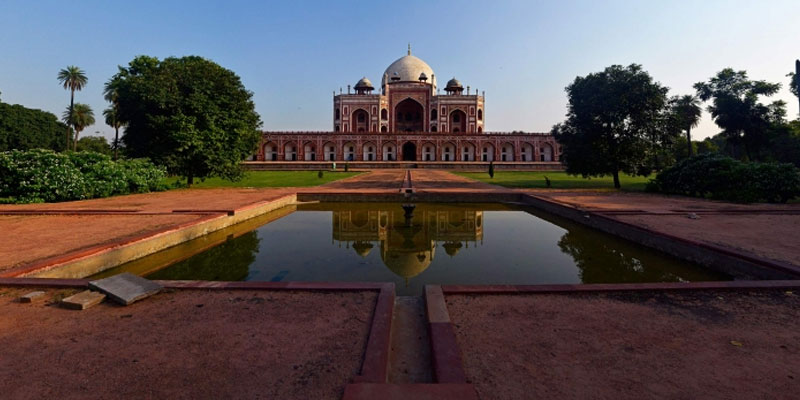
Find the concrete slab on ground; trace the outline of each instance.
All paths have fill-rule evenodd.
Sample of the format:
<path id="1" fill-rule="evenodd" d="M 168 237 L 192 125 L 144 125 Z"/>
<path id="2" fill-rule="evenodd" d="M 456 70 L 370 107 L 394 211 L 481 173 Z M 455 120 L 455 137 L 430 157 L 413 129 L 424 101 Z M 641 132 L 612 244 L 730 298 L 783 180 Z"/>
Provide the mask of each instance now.
<path id="1" fill-rule="evenodd" d="M 111 277 L 89 282 L 89 287 L 104 293 L 108 295 L 113 300 L 123 305 L 129 305 L 159 292 L 163 287 L 157 283 L 153 282 L 149 280 L 126 272 Z"/>
<path id="2" fill-rule="evenodd" d="M 98 304 L 105 299 L 106 295 L 101 293 L 88 290 L 84 291 L 68 297 L 61 300 L 61 304 L 66 308 L 78 310 L 83 310 L 89 308 Z"/>
<path id="3" fill-rule="evenodd" d="M 41 291 L 36 291 L 25 294 L 18 299 L 22 303 L 31 303 L 37 301 L 43 300 L 45 297 L 45 292 Z"/>

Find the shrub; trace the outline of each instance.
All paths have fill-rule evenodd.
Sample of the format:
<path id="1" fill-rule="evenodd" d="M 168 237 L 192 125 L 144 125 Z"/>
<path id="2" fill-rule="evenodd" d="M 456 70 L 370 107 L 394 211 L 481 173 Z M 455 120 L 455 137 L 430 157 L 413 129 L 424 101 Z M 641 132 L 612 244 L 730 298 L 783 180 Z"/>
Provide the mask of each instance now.
<path id="1" fill-rule="evenodd" d="M 494 177 L 494 167 L 493 162 L 490 162 L 489 167 L 488 173 L 491 179 L 492 178 Z"/>
<path id="2" fill-rule="evenodd" d="M 166 174 L 165 169 L 155 166 L 147 160 L 128 160 L 113 162 L 108 155 L 88 152 L 59 154 L 48 150 L 29 150 L 4 152 L 0 153 L 0 196 L 4 201 L 20 203 L 69 201 L 164 189 L 161 183 Z"/>
<path id="3" fill-rule="evenodd" d="M 740 202 L 756 202 L 760 201 L 777 202 L 785 202 L 800 195 L 800 170 L 791 164 L 771 163 L 746 163 L 718 154 L 702 154 L 682 161 L 663 171 L 647 184 L 647 190 L 651 191 Z"/>
<path id="4" fill-rule="evenodd" d="M 319 179 L 322 179 L 324 175 L 323 171 L 321 170 L 319 170 L 317 175 Z"/>

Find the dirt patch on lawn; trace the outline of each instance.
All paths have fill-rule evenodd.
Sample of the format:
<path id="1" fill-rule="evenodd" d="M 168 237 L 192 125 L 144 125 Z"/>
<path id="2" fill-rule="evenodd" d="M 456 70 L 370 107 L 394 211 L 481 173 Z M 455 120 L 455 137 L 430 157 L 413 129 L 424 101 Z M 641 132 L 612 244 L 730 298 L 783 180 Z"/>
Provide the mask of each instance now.
<path id="1" fill-rule="evenodd" d="M 545 398 L 571 399 L 714 398 L 752 398 L 787 399 L 796 397 L 800 380 L 800 297 L 785 291 L 713 292 L 641 293 L 547 295 L 449 295 L 446 299 L 462 353 L 467 374 L 483 398 L 502 399 Z"/>
<path id="2" fill-rule="evenodd" d="M 23 399 L 59 398 L 242 398 L 288 399 L 339 399 L 349 380 L 359 373 L 377 292 L 290 292 L 243 290 L 229 291 L 173 290 L 127 307 L 105 303 L 83 311 L 66 310 L 51 302 L 75 290 L 47 290 L 48 301 L 36 304 L 22 304 L 15 301 L 18 296 L 34 289 L 0 289 L 0 377 L 0 391 L 4 398 Z"/>

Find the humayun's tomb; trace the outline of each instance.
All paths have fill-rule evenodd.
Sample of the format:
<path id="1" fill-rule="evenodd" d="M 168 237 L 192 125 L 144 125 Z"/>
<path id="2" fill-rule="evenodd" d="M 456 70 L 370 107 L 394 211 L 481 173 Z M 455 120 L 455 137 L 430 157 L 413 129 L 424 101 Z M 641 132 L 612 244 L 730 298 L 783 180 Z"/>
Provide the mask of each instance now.
<path id="1" fill-rule="evenodd" d="M 444 89 L 445 94 L 440 94 L 436 76 L 430 66 L 419 58 L 412 55 L 409 47 L 408 53 L 391 64 L 383 74 L 378 95 L 370 80 L 365 77 L 359 80 L 352 89 L 349 85 L 346 93 L 333 94 L 332 132 L 263 132 L 262 142 L 254 161 L 285 164 L 293 162 L 298 164 L 320 162 L 352 162 L 379 166 L 413 162 L 419 166 L 430 164 L 438 166 L 476 164 L 491 162 L 527 168 L 559 168 L 560 147 L 550 133 L 505 133 L 485 131 L 486 112 L 484 94 L 463 85 L 455 78 L 449 80 Z"/>

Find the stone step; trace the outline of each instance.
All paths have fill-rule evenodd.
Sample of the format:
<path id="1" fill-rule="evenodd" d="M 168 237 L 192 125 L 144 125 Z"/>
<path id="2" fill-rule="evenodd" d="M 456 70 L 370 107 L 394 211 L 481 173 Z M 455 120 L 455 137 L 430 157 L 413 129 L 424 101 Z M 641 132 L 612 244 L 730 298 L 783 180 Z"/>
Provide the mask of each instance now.
<path id="1" fill-rule="evenodd" d="M 45 292 L 41 291 L 36 291 L 25 294 L 18 299 L 20 303 L 30 303 L 38 301 L 44 300 L 45 296 Z"/>
<path id="2" fill-rule="evenodd" d="M 478 400 L 477 392 L 472 384 L 391 384 L 369 383 L 354 383 L 346 386 L 343 400 L 373 400 L 375 399 L 386 400 Z"/>
<path id="3" fill-rule="evenodd" d="M 420 383 L 428 383 L 433 382 L 430 345 L 423 298 L 419 296 L 396 296 L 395 301 L 392 328 L 392 337 L 389 368 L 389 382 L 397 384 Z"/>
<path id="4" fill-rule="evenodd" d="M 78 310 L 83 310 L 98 304 L 104 300 L 107 295 L 89 290 L 84 291 L 68 297 L 61 300 L 61 304 L 66 308 Z"/>

